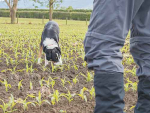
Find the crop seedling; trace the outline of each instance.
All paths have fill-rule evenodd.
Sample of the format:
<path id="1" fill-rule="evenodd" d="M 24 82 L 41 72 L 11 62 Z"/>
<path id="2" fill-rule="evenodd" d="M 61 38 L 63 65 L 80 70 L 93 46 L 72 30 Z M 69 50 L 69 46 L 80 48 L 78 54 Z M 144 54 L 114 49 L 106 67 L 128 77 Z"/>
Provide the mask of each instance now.
<path id="1" fill-rule="evenodd" d="M 50 102 L 47 100 L 42 100 L 41 94 L 40 90 L 39 93 L 38 97 L 36 97 L 37 102 L 34 102 L 40 107 L 41 106 L 43 102 L 45 102 L 49 104 L 50 106 Z"/>
<path id="2" fill-rule="evenodd" d="M 3 111 L 3 113 L 13 112 L 14 111 L 10 111 L 8 110 L 11 105 L 10 103 L 5 103 L 1 98 L 0 101 L 2 101 L 2 103 L 4 104 L 0 105 L 0 107 Z"/>
<path id="3" fill-rule="evenodd" d="M 26 64 L 26 71 L 28 74 L 29 70 L 29 66 L 27 62 Z"/>
<path id="4" fill-rule="evenodd" d="M 43 87 L 44 76 L 39 82 L 40 86 Z"/>
<path id="5" fill-rule="evenodd" d="M 75 84 L 80 80 L 77 79 L 78 75 L 73 79 L 73 83 Z"/>
<path id="6" fill-rule="evenodd" d="M 75 63 L 74 66 L 73 66 L 75 70 L 78 70 L 78 67 Z"/>
<path id="7" fill-rule="evenodd" d="M 63 87 L 65 87 L 66 82 L 69 82 L 67 83 L 72 84 L 68 81 L 66 81 L 66 78 L 62 79 L 61 80 Z"/>
<path id="8" fill-rule="evenodd" d="M 85 77 L 87 82 L 89 82 L 93 81 L 93 75 L 89 72 L 87 70 L 87 76 L 82 73 L 79 73 L 84 77 Z"/>
<path id="9" fill-rule="evenodd" d="M 51 61 L 52 73 L 55 71 L 55 68 L 52 62 Z"/>
<path id="10" fill-rule="evenodd" d="M 55 93 L 50 95 L 51 99 L 51 100 L 52 105 L 55 105 L 56 101 L 58 104 L 59 101 L 61 96 L 63 96 L 63 94 L 60 94 L 58 90 L 56 90 L 53 92 Z"/>
<path id="11" fill-rule="evenodd" d="M 13 110 L 14 107 L 17 103 L 17 101 L 15 100 L 13 95 L 11 93 L 10 102 L 9 100 L 10 106 L 11 111 L 15 111 L 18 109 L 15 109 Z"/>
<path id="12" fill-rule="evenodd" d="M 133 82 L 128 79 L 130 78 L 125 79 L 127 80 L 127 83 L 123 86 L 125 87 L 125 91 L 129 91 L 129 89 L 132 89 L 133 91 L 137 91 L 137 82 Z"/>
<path id="13" fill-rule="evenodd" d="M 42 66 L 42 70 L 44 73 L 47 69 L 45 66 Z"/>
<path id="14" fill-rule="evenodd" d="M 135 82 L 130 85 L 132 85 L 131 89 L 135 92 L 137 91 L 137 82 Z"/>
<path id="15" fill-rule="evenodd" d="M 84 60 L 84 63 L 81 64 L 85 67 L 87 66 L 87 64 Z"/>
<path id="16" fill-rule="evenodd" d="M 9 60 L 6 56 L 6 63 L 8 67 L 9 65 Z"/>
<path id="17" fill-rule="evenodd" d="M 93 97 L 95 97 L 95 90 L 93 86 L 92 86 L 91 90 L 88 90 L 90 94 L 91 98 L 92 101 Z"/>
<path id="18" fill-rule="evenodd" d="M 60 113 L 67 113 L 65 109 L 65 112 L 64 110 L 60 110 Z"/>
<path id="19" fill-rule="evenodd" d="M 5 89 L 7 93 L 8 92 L 8 88 L 11 88 L 11 85 L 9 84 L 8 83 L 4 78 L 4 81 L 0 81 L 1 83 L 5 85 Z"/>
<path id="20" fill-rule="evenodd" d="M 67 97 L 67 99 L 69 102 L 69 104 L 72 100 L 73 102 L 73 97 L 77 94 L 71 94 L 69 90 L 68 89 L 68 93 L 66 94 L 62 94 L 62 97 L 63 95 L 66 99 Z"/>
<path id="21" fill-rule="evenodd" d="M 12 93 L 10 98 L 9 96 L 9 102 L 7 103 L 5 103 L 1 98 L 0 101 L 2 101 L 3 105 L 0 105 L 0 109 L 1 107 L 3 111 L 3 113 L 13 112 L 18 110 L 13 108 L 15 107 L 14 106 L 18 103 L 16 102 L 15 101 L 13 96 Z M 8 111 L 8 109 L 9 109 L 9 110 Z"/>
<path id="22" fill-rule="evenodd" d="M 17 100 L 17 103 L 19 103 L 23 104 L 23 108 L 24 110 L 28 110 L 28 105 L 31 104 L 34 106 L 37 106 L 33 103 L 35 102 L 27 102 L 27 98 L 30 96 L 27 96 L 24 100 L 20 98 Z"/>
<path id="23" fill-rule="evenodd" d="M 18 89 L 19 91 L 22 87 L 23 89 L 23 87 L 22 83 L 23 79 L 18 83 Z"/>
<path id="24" fill-rule="evenodd" d="M 82 90 L 81 88 L 80 94 L 77 95 L 79 96 L 83 99 L 81 100 L 85 100 L 87 103 L 87 98 L 85 94 L 84 96 L 84 92 L 87 91 L 88 91 L 88 89 L 84 87 L 83 88 Z"/>
<path id="25" fill-rule="evenodd" d="M 50 88 L 50 78 L 47 80 L 43 80 L 46 82 L 46 86 Z"/>
<path id="26" fill-rule="evenodd" d="M 30 82 L 30 89 L 33 90 L 33 85 L 31 81 Z"/>
<path id="27" fill-rule="evenodd" d="M 31 64 L 30 68 L 30 72 L 33 73 L 34 69 L 33 68 L 33 64 Z"/>
<path id="28" fill-rule="evenodd" d="M 130 86 L 129 88 L 130 83 L 126 83 L 125 85 L 124 83 L 124 88 L 126 92 L 130 90 Z"/>
<path id="29" fill-rule="evenodd" d="M 51 84 L 53 91 L 54 89 L 53 90 L 55 83 L 55 79 L 58 79 L 56 78 L 53 79 L 52 77 L 49 77 L 50 81 L 51 79 L 50 86 Z"/>

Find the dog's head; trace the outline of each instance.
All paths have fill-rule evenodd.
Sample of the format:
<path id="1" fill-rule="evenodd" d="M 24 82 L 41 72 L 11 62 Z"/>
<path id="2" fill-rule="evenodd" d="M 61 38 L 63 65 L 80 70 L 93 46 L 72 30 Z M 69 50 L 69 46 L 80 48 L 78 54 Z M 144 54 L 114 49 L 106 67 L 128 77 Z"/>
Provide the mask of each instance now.
<path id="1" fill-rule="evenodd" d="M 44 51 L 46 55 L 46 59 L 49 61 L 54 61 L 52 62 L 57 63 L 62 64 L 61 57 L 61 51 L 59 46 L 57 42 L 52 38 L 46 38 L 43 44 L 44 44 Z"/>
<path id="2" fill-rule="evenodd" d="M 49 61 L 58 62 L 59 62 L 61 56 L 61 52 L 59 47 L 54 47 L 56 48 L 50 49 L 45 48 L 46 59 Z"/>

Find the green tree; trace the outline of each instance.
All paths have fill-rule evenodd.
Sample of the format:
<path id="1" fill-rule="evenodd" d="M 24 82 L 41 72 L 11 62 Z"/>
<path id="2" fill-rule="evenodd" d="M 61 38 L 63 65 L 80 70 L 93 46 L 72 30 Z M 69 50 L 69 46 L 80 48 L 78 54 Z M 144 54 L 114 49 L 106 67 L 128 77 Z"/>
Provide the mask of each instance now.
<path id="1" fill-rule="evenodd" d="M 32 0 L 36 3 L 42 4 L 40 5 L 43 6 L 47 6 L 49 9 L 49 20 L 51 21 L 53 17 L 53 11 L 54 7 L 58 8 L 60 3 L 64 2 L 62 1 L 64 0 Z"/>
<path id="2" fill-rule="evenodd" d="M 73 8 L 74 7 L 70 6 L 67 8 L 68 12 L 73 10 Z"/>
<path id="3" fill-rule="evenodd" d="M 66 10 L 68 8 L 64 7 L 59 8 L 62 10 Z"/>

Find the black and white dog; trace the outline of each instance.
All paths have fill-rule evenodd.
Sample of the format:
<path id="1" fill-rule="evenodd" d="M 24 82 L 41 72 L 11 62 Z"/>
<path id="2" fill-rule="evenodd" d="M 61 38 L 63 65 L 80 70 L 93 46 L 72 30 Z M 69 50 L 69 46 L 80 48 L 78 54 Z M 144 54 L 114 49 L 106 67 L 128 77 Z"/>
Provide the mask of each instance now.
<path id="1" fill-rule="evenodd" d="M 49 65 L 48 64 L 48 61 L 52 61 L 55 65 L 62 65 L 61 54 L 61 50 L 59 46 L 59 26 L 56 22 L 52 21 L 50 21 L 45 25 L 41 38 L 40 49 L 38 59 L 38 64 L 40 64 L 41 57 L 42 55 L 42 50 L 45 54 L 45 66 Z"/>

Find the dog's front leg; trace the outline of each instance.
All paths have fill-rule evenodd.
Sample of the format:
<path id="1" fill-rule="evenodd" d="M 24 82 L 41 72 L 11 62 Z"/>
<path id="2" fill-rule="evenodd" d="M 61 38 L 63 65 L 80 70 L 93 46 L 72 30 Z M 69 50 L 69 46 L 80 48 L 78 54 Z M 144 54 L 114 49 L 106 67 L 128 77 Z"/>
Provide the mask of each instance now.
<path id="1" fill-rule="evenodd" d="M 48 64 L 48 60 L 46 58 L 46 53 L 45 56 L 45 66 L 49 65 Z"/>
<path id="2" fill-rule="evenodd" d="M 38 64 L 42 63 L 41 62 L 41 59 L 43 47 L 41 46 L 40 45 L 40 49 L 38 57 Z"/>

